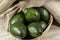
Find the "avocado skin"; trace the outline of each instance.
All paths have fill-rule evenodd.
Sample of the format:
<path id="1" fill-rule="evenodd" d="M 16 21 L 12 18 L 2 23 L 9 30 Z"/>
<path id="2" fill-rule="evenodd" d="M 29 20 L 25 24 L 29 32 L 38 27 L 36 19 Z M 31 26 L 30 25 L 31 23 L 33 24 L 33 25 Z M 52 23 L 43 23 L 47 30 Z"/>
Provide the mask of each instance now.
<path id="1" fill-rule="evenodd" d="M 24 38 L 26 35 L 26 29 L 25 25 L 21 23 L 17 23 L 17 24 L 10 25 L 10 31 L 12 35 L 17 37 Z"/>
<path id="2" fill-rule="evenodd" d="M 20 23 L 18 22 L 23 23 L 24 23 L 24 19 L 23 15 L 18 13 L 19 14 L 14 15 L 10 21 L 10 24 Z"/>
<path id="3" fill-rule="evenodd" d="M 47 22 L 49 18 L 49 13 L 45 8 L 41 7 L 37 8 L 37 9 L 39 12 L 41 16 L 41 20 Z"/>
<path id="4" fill-rule="evenodd" d="M 38 37 L 36 36 L 42 35 L 43 30 L 41 26 L 40 28 L 40 24 L 36 22 L 32 23 L 31 23 L 28 27 L 29 34 L 33 37 Z"/>
<path id="5" fill-rule="evenodd" d="M 43 21 L 39 21 L 40 26 L 43 28 L 43 31 L 46 27 L 47 29 L 47 23 Z"/>
<path id="6" fill-rule="evenodd" d="M 24 16 L 25 14 L 25 19 L 29 22 L 38 21 L 40 19 L 40 15 L 38 11 L 36 9 L 32 8 L 27 8 L 23 10 Z"/>

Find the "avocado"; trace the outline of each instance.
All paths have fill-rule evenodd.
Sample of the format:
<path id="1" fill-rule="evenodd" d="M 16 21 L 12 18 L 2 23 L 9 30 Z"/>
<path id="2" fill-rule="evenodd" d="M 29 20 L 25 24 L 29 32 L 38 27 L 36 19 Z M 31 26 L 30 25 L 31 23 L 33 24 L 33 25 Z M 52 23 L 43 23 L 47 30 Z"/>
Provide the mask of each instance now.
<path id="1" fill-rule="evenodd" d="M 24 24 L 20 23 L 21 24 L 16 24 L 10 25 L 10 31 L 12 35 L 17 37 L 24 38 L 26 35 L 26 28 Z"/>
<path id="2" fill-rule="evenodd" d="M 46 22 L 42 21 L 39 22 L 40 25 L 43 29 L 44 30 L 47 26 Z"/>
<path id="3" fill-rule="evenodd" d="M 18 14 L 14 15 L 11 19 L 10 22 L 10 24 L 20 23 L 18 22 L 23 23 L 24 22 L 24 18 L 22 14 Z"/>
<path id="4" fill-rule="evenodd" d="M 49 13 L 46 9 L 42 7 L 38 7 L 37 9 L 39 12 L 41 16 L 41 20 L 47 22 L 49 18 Z"/>
<path id="5" fill-rule="evenodd" d="M 38 11 L 36 9 L 32 8 L 27 8 L 23 10 L 24 16 L 25 14 L 25 19 L 29 22 L 38 21 L 40 19 L 40 15 Z"/>
<path id="6" fill-rule="evenodd" d="M 41 26 L 40 28 L 40 24 L 36 22 L 29 24 L 28 29 L 29 33 L 32 37 L 36 37 L 40 35 L 42 35 L 43 30 Z"/>

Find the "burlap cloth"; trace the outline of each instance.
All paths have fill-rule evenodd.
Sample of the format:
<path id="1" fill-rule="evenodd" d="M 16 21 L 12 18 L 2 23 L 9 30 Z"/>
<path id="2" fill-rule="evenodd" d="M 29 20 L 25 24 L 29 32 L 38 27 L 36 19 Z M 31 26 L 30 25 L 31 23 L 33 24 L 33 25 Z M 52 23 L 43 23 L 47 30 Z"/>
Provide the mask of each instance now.
<path id="1" fill-rule="evenodd" d="M 50 31 L 46 34 L 48 35 L 44 36 L 42 40 L 60 40 L 60 25 L 54 21 L 53 26 L 52 24 Z"/>
<path id="2" fill-rule="evenodd" d="M 54 21 L 53 25 L 52 25 L 50 30 L 47 34 L 47 35 L 44 36 L 42 40 L 60 40 L 60 25 L 59 25 Z M 7 31 L 1 30 L 4 28 L 1 28 L 1 26 L 0 27 L 0 40 L 15 40 L 15 38 L 13 38 L 13 36 L 9 33 L 5 32 Z M 3 20 L 0 20 L 0 25 L 1 25 L 2 25 L 2 27 L 7 25 L 3 25 L 6 23 L 5 21 L 7 21 L 5 17 L 7 16 L 3 17 L 5 18 L 0 18 Z M 32 5 L 31 4 L 31 6 L 32 6 Z M 34 4 L 34 6 L 35 6 L 35 5 Z M 37 6 L 38 6 L 38 5 L 37 4 Z M 30 7 L 30 6 L 29 5 L 29 7 Z M 8 36 L 5 36 L 6 35 Z"/>

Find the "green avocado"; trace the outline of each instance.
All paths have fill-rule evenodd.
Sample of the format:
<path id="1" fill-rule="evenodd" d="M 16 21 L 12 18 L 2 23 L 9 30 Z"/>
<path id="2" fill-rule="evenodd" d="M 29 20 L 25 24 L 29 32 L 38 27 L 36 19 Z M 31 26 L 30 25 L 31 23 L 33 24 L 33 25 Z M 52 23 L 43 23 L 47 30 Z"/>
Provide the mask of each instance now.
<path id="1" fill-rule="evenodd" d="M 24 38 L 26 35 L 26 28 L 24 24 L 20 23 L 21 24 L 16 24 L 10 25 L 10 31 L 12 35 L 17 37 Z"/>
<path id="2" fill-rule="evenodd" d="M 42 35 L 43 30 L 41 26 L 40 28 L 40 24 L 36 22 L 32 23 L 31 23 L 28 27 L 29 34 L 33 37 L 38 37 L 36 36 Z"/>
<path id="3" fill-rule="evenodd" d="M 49 13 L 45 8 L 41 7 L 37 8 L 37 9 L 39 12 L 41 16 L 41 20 L 46 22 L 47 20 L 48 22 L 49 17 Z"/>
<path id="4" fill-rule="evenodd" d="M 17 14 L 15 15 L 14 15 L 10 21 L 10 24 L 20 23 L 18 22 L 23 23 L 24 22 L 24 18 L 22 14 Z"/>
<path id="5" fill-rule="evenodd" d="M 30 22 L 34 21 L 38 21 L 40 19 L 40 15 L 38 11 L 36 9 L 32 8 L 27 8 L 23 10 L 23 12 L 27 21 Z"/>
<path id="6" fill-rule="evenodd" d="M 42 28 L 44 29 L 48 26 L 47 25 L 44 21 L 40 21 L 39 23 Z"/>

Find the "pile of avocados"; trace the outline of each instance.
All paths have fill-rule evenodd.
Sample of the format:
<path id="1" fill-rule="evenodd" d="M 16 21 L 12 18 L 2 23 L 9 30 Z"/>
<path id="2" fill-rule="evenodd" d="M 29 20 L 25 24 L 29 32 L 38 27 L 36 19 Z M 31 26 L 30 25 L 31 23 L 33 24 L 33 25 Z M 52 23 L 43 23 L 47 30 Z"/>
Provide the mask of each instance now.
<path id="1" fill-rule="evenodd" d="M 13 36 L 18 37 L 23 39 L 27 39 L 31 38 L 29 39 L 35 38 L 41 36 L 47 27 L 48 26 L 49 18 L 49 13 L 45 8 L 41 7 L 38 7 L 34 8 L 26 8 L 22 11 L 19 13 L 17 13 L 11 18 L 10 23 L 10 31 Z"/>

